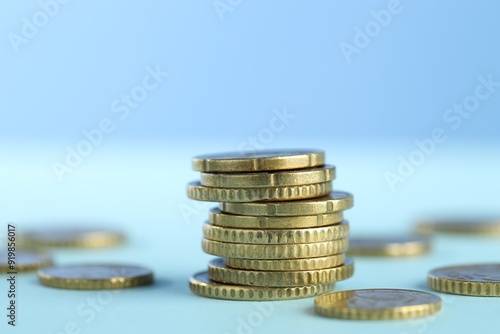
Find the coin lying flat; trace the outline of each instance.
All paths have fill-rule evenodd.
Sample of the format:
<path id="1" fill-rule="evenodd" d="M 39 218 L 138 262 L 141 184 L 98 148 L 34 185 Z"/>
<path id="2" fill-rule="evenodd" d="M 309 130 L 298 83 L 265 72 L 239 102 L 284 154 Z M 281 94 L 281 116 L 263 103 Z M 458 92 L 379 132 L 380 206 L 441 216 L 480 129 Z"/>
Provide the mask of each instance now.
<path id="1" fill-rule="evenodd" d="M 209 187 L 230 188 L 249 188 L 272 187 L 295 186 L 328 182 L 335 179 L 335 166 L 328 166 L 304 169 L 285 171 L 262 172 L 250 173 L 201 173 L 201 185 Z"/>
<path id="2" fill-rule="evenodd" d="M 270 200 L 278 201 L 293 200 L 318 197 L 329 193 L 332 189 L 332 182 L 321 183 L 297 186 L 272 187 L 258 188 L 222 188 L 206 187 L 195 181 L 188 184 L 187 193 L 188 197 L 195 200 L 217 202 L 246 202 Z"/>
<path id="3" fill-rule="evenodd" d="M 194 157 L 192 165 L 195 171 L 208 172 L 252 172 L 297 169 L 303 168 L 316 167 L 324 165 L 325 156 L 323 151 L 315 150 L 309 150 L 293 149 L 291 150 L 264 150 L 252 153 L 230 152 L 226 153 L 202 155 Z"/>
<path id="4" fill-rule="evenodd" d="M 323 214 L 304 216 L 257 216 L 239 215 L 223 213 L 217 208 L 215 208 L 210 211 L 210 217 L 209 222 L 213 225 L 230 228 L 251 229 L 292 229 L 318 227 L 332 225 L 340 223 L 343 219 L 343 212 L 339 211 L 327 214 Z"/>
<path id="5" fill-rule="evenodd" d="M 353 237 L 348 241 L 350 241 L 348 253 L 351 255 L 362 256 L 409 256 L 422 254 L 428 252 L 430 248 L 430 242 L 427 238 L 415 236 L 391 236 L 387 237 Z"/>
<path id="6" fill-rule="evenodd" d="M 351 277 L 354 272 L 354 264 L 352 259 L 347 257 L 344 265 L 338 267 L 303 271 L 293 271 L 279 272 L 243 270 L 226 267 L 224 259 L 220 258 L 214 259 L 209 263 L 208 272 L 209 278 L 214 281 L 230 284 L 250 286 L 281 287 L 286 287 L 328 283 L 341 281 Z"/>
<path id="7" fill-rule="evenodd" d="M 302 229 L 269 229 L 265 230 L 251 229 L 239 229 L 220 227 L 209 224 L 203 224 L 204 238 L 212 240 L 233 243 L 258 244 L 294 244 L 330 241 L 345 238 L 349 236 L 349 226 L 347 220 L 342 223 L 335 225 L 321 227 Z"/>
<path id="8" fill-rule="evenodd" d="M 213 255 L 230 258 L 268 259 L 293 259 L 317 257 L 327 256 L 342 253 L 346 251 L 348 247 L 348 239 L 341 239 L 332 241 L 303 244 L 266 245 L 241 244 L 220 242 L 206 239 L 203 239 L 202 244 L 203 251 Z"/>
<path id="9" fill-rule="evenodd" d="M 436 313 L 441 309 L 442 303 L 440 298 L 433 294 L 425 292 L 409 290 L 391 289 L 363 289 L 361 290 L 353 290 L 341 291 L 327 294 L 317 297 L 315 301 L 315 311 L 322 316 L 337 318 L 359 320 L 377 320 L 406 319 L 427 316 Z"/>
<path id="10" fill-rule="evenodd" d="M 51 266 L 53 263 L 53 259 L 49 254 L 36 252 L 24 251 L 17 251 L 14 258 L 11 254 L 11 256 L 4 252 L 0 253 L 0 273 L 13 272 L 23 272 L 34 271 L 47 266 Z"/>
<path id="11" fill-rule="evenodd" d="M 500 219 L 496 220 L 469 220 L 452 219 L 448 220 L 424 221 L 416 225 L 416 232 L 425 235 L 437 233 L 452 234 L 475 235 L 500 236 Z"/>
<path id="12" fill-rule="evenodd" d="M 444 267 L 435 269 L 429 272 L 428 279 L 428 286 L 434 290 L 446 293 L 475 296 L 500 296 L 500 263 L 494 263 L 492 264 L 477 264 L 456 266 Z"/>
<path id="13" fill-rule="evenodd" d="M 38 270 L 38 275 L 40 283 L 50 287 L 66 289 L 90 290 L 113 289 L 120 289 L 151 284 L 153 281 L 153 275 L 152 271 L 146 268 L 135 266 L 113 265 L 74 265 L 72 266 L 49 267 Z"/>
<path id="14" fill-rule="evenodd" d="M 317 198 L 284 202 L 266 202 L 244 203 L 220 203 L 220 209 L 222 212 L 242 215 L 263 216 L 290 216 L 313 215 L 324 214 L 342 211 L 352 208 L 353 204 L 353 196 L 347 192 L 333 191 L 330 195 Z"/>
<path id="15" fill-rule="evenodd" d="M 305 298 L 319 295 L 330 291 L 335 287 L 334 283 L 293 287 L 267 287 L 245 286 L 233 285 L 215 282 L 210 280 L 207 272 L 202 272 L 196 274 L 190 278 L 190 290 L 197 295 L 210 298 L 233 300 L 258 301 L 288 300 L 292 299 Z"/>
<path id="16" fill-rule="evenodd" d="M 43 229 L 27 231 L 19 234 L 18 241 L 20 245 L 28 247 L 73 247 L 96 248 L 112 246 L 123 243 L 125 239 L 124 234 L 118 231 L 109 229 L 90 228 L 82 227 L 69 227 L 61 226 L 59 227 L 48 227 Z"/>
<path id="17" fill-rule="evenodd" d="M 302 259 L 291 259 L 269 260 L 259 260 L 235 258 L 226 258 L 226 265 L 233 268 L 240 269 L 263 271 L 286 271 L 309 270 L 323 269 L 327 268 L 336 267 L 344 264 L 346 256 L 343 253 L 334 255 L 321 257 Z"/>

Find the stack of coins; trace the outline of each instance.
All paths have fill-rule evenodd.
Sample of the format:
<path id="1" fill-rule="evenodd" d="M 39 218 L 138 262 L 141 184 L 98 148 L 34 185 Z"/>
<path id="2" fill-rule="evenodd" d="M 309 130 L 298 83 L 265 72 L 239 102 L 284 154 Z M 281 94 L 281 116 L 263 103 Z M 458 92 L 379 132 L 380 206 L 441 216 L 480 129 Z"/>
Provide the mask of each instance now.
<path id="1" fill-rule="evenodd" d="M 353 207 L 352 194 L 332 190 L 332 182 L 335 178 L 335 166 L 325 165 L 324 152 L 313 150 L 287 150 L 283 151 L 264 151 L 253 154 L 226 153 L 200 156 L 193 158 L 193 169 L 201 172 L 201 181 L 188 184 L 188 197 L 196 200 L 220 202 L 219 207 L 211 210 L 209 220 L 203 227 L 204 238 L 201 246 L 205 252 L 219 257 L 209 263 L 208 272 L 197 273 L 190 280 L 190 288 L 196 294 L 207 297 L 238 300 L 266 300 L 289 299 L 314 296 L 330 291 L 336 282 L 351 277 L 353 273 L 353 260 L 345 255 L 348 247 L 349 225 L 343 218 L 343 211 Z"/>

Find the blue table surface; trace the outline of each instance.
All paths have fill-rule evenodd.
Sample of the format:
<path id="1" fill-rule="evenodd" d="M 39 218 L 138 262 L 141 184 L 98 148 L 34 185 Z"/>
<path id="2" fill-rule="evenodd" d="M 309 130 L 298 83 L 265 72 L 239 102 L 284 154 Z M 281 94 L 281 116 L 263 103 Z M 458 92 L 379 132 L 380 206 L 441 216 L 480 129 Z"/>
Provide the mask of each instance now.
<path id="1" fill-rule="evenodd" d="M 151 286 L 111 292 L 58 290 L 41 286 L 34 274 L 18 275 L 18 314 L 16 330 L 20 333 L 134 333 L 140 332 L 213 333 L 335 332 L 342 333 L 459 333 L 496 331 L 500 324 L 500 299 L 439 294 L 443 300 L 443 310 L 438 314 L 428 318 L 400 321 L 352 321 L 323 318 L 313 313 L 313 298 L 299 300 L 257 303 L 208 299 L 193 295 L 188 289 L 188 279 L 193 273 L 205 270 L 210 257 L 201 251 L 202 225 L 214 203 L 196 203 L 186 198 L 185 184 L 199 176 L 190 169 L 190 157 L 196 154 L 227 150 L 223 143 L 174 143 L 153 144 L 146 142 L 124 144 L 111 141 L 97 149 L 59 183 L 50 164 L 63 159 L 64 145 L 48 144 L 0 146 L 0 156 L 7 157 L 0 165 L 0 218 L 4 225 L 1 232 L 5 237 L 8 221 L 16 224 L 19 233 L 28 228 L 62 224 L 109 226 L 121 228 L 127 233 L 128 242 L 120 247 L 96 250 L 54 250 L 53 254 L 58 264 L 104 262 L 138 264 L 154 269 L 156 283 Z M 409 233 L 416 220 L 422 217 L 499 214 L 498 201 L 500 159 L 498 146 L 461 143 L 443 145 L 392 192 L 383 174 L 397 169 L 399 155 L 407 156 L 415 147 L 389 143 L 335 143 L 317 141 L 308 143 L 326 150 L 328 162 L 337 165 L 335 188 L 353 192 L 356 206 L 344 215 L 350 220 L 352 235 Z M 356 271 L 354 277 L 337 285 L 336 290 L 364 288 L 402 288 L 428 291 L 426 277 L 428 270 L 442 265 L 499 261 L 500 243 L 495 237 L 436 236 L 431 254 L 409 258 L 355 258 Z M 0 286 L 0 308 L 5 314 L 7 285 L 5 281 Z M 1 316 L 0 331 L 14 331 Z M 299 141 L 286 146 L 304 146 Z"/>

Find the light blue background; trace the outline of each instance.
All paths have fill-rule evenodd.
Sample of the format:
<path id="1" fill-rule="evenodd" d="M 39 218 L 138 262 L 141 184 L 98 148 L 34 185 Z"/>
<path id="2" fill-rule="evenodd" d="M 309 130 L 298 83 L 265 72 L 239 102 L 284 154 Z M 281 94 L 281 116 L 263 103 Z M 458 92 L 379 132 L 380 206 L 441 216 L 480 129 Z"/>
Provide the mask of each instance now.
<path id="1" fill-rule="evenodd" d="M 139 263 L 153 268 L 159 283 L 152 287 L 121 292 L 88 324 L 75 308 L 98 293 L 51 290 L 38 285 L 33 275 L 22 276 L 19 285 L 19 333 L 59 333 L 69 321 L 76 321 L 84 333 L 164 331 L 219 333 L 236 333 L 239 317 L 246 319 L 256 310 L 254 304 L 209 300 L 190 295 L 186 280 L 193 273 L 204 269 L 210 257 L 200 251 L 201 226 L 212 204 L 197 204 L 185 198 L 185 184 L 199 176 L 190 170 L 190 158 L 197 154 L 236 149 L 269 129 L 276 110 L 288 110 L 296 117 L 258 145 L 268 148 L 312 147 L 326 150 L 328 162 L 338 166 L 337 188 L 353 192 L 357 206 L 347 214 L 354 234 L 408 232 L 417 218 L 436 215 L 498 214 L 500 90 L 494 93 L 456 129 L 442 119 L 447 109 L 474 93 L 480 75 L 500 81 L 499 6 L 496 1 L 401 1 L 402 11 L 348 62 L 342 54 L 340 43 L 354 44 L 356 26 L 362 29 L 373 19 L 371 12 L 386 9 L 389 1 L 342 1 L 288 2 L 240 1 L 220 19 L 211 1 L 163 1 L 108 3 L 75 0 L 60 6 L 57 14 L 16 52 L 9 41 L 9 33 L 21 34 L 24 17 L 31 19 L 42 9 L 37 1 L 0 1 L 0 221 L 17 223 L 19 230 L 45 223 L 95 223 L 120 227 L 129 232 L 129 245 L 104 251 L 56 252 L 58 263 L 97 261 Z M 269 333 L 283 328 L 289 332 L 326 330 L 343 332 L 426 333 L 484 331 L 499 327 L 497 299 L 457 297 L 445 299 L 444 311 L 433 320 L 372 323 L 342 321 L 318 318 L 311 313 L 312 299 L 276 303 L 275 312 L 260 325 L 252 329 L 254 333 Z M 339 284 L 338 289 L 381 287 L 425 289 L 425 274 L 433 267 L 446 264 L 498 260 L 499 244 L 495 239 L 439 237 L 432 255 L 415 259 L 376 260 L 358 258 L 355 278 Z M 400 156 L 407 158 L 418 148 L 414 141 L 428 139 L 435 128 L 442 128 L 448 137 L 392 191 L 385 179 L 386 171 L 397 172 Z M 170 74 L 125 119 L 113 112 L 112 103 L 141 83 L 149 70 L 157 66 Z M 59 181 L 53 169 L 54 162 L 65 163 L 68 147 L 75 150 L 85 138 L 83 132 L 98 128 L 103 119 L 110 119 L 115 128 Z"/>

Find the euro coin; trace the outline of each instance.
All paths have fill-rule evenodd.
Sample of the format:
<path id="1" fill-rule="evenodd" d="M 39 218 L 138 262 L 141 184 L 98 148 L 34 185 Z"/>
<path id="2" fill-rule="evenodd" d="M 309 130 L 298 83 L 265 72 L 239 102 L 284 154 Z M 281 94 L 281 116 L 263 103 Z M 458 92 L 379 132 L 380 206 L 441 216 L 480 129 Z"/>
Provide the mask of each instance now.
<path id="1" fill-rule="evenodd" d="M 258 259 L 294 259 L 327 256 L 346 252 L 348 246 L 348 239 L 341 239 L 332 241 L 302 244 L 261 245 L 229 243 L 203 239 L 202 244 L 202 248 L 206 253 L 222 257 Z"/>
<path id="2" fill-rule="evenodd" d="M 247 173 L 201 173 L 201 185 L 207 187 L 230 188 L 251 188 L 272 187 L 295 186 L 328 182 L 335 179 L 335 166 L 325 166 L 323 167 L 302 169 L 298 170 L 265 172 Z"/>
<path id="3" fill-rule="evenodd" d="M 251 229 L 239 229 L 220 227 L 209 224 L 203 224 L 204 238 L 212 240 L 233 243 L 258 244 L 293 244 L 310 243 L 335 240 L 345 238 L 349 236 L 349 226 L 347 220 L 342 223 L 335 225 L 321 227 L 302 229 L 269 229 L 265 230 Z"/>
<path id="4" fill-rule="evenodd" d="M 500 236 L 500 219 L 486 220 L 476 219 L 478 220 L 470 219 L 448 219 L 450 220 L 445 220 L 423 221 L 416 225 L 416 231 L 417 233 L 425 235 L 438 233 L 449 234 L 472 235 Z"/>
<path id="5" fill-rule="evenodd" d="M 190 278 L 189 284 L 192 292 L 197 295 L 210 298 L 230 300 L 257 301 L 263 301 L 286 300 L 310 297 L 316 296 L 331 291 L 334 287 L 334 283 L 321 284 L 315 285 L 291 287 L 267 287 L 245 286 L 233 285 L 216 282 L 209 280 L 207 271 L 196 274 Z"/>
<path id="6" fill-rule="evenodd" d="M 109 247 L 123 243 L 125 238 L 124 234 L 116 230 L 96 228 L 78 227 L 67 227 L 62 226 L 58 227 L 50 227 L 34 230 L 28 230 L 19 234 L 18 237 L 19 244 L 26 247 L 70 247 L 93 248 Z"/>
<path id="7" fill-rule="evenodd" d="M 411 290 L 391 289 L 362 289 L 360 290 L 353 290 L 341 291 L 327 294 L 317 297 L 315 301 L 315 311 L 322 316 L 345 319 L 360 320 L 386 320 L 414 318 L 427 316 L 436 313 L 441 309 L 442 303 L 440 298 L 433 294 L 425 292 Z"/>
<path id="8" fill-rule="evenodd" d="M 379 236 L 375 237 L 352 237 L 348 240 L 350 241 L 348 253 L 351 255 L 360 256 L 408 256 L 419 255 L 428 252 L 430 248 L 430 242 L 427 238 L 415 236 Z"/>
<path id="9" fill-rule="evenodd" d="M 343 218 L 343 212 L 339 211 L 326 214 L 322 214 L 305 216 L 254 216 L 230 214 L 221 212 L 218 208 L 214 208 L 210 212 L 209 222 L 213 225 L 229 228 L 250 229 L 295 229 L 317 227 L 332 225 L 342 222 Z"/>
<path id="10" fill-rule="evenodd" d="M 452 266 L 439 268 L 430 271 L 428 278 L 428 286 L 434 290 L 446 293 L 473 296 L 500 296 L 500 263 L 494 263 L 490 264 L 479 264 Z"/>
<path id="11" fill-rule="evenodd" d="M 319 269 L 315 270 L 278 272 L 274 271 L 262 271 L 244 270 L 227 267 L 223 259 L 219 258 L 212 260 L 209 264 L 208 273 L 211 280 L 228 284 L 271 287 L 286 287 L 328 283 L 341 281 L 352 277 L 354 270 L 354 264 L 352 259 L 347 257 L 344 265 L 332 268 Z"/>
<path id="12" fill-rule="evenodd" d="M 52 257 L 48 254 L 39 252 L 23 251 L 17 251 L 11 254 L 2 252 L 0 255 L 0 273 L 15 272 L 23 272 L 34 271 L 47 266 L 50 266 L 54 263 Z"/>
<path id="13" fill-rule="evenodd" d="M 113 289 L 121 289 L 151 284 L 153 281 L 153 275 L 152 271 L 146 268 L 135 266 L 113 265 L 73 265 L 71 266 L 48 267 L 39 270 L 38 275 L 40 283 L 46 286 L 64 289 L 90 290 Z"/>
<path id="14" fill-rule="evenodd" d="M 327 268 L 336 267 L 344 264 L 346 256 L 343 254 L 338 254 L 329 256 L 301 259 L 291 259 L 269 260 L 259 260 L 235 258 L 226 258 L 226 265 L 233 268 L 250 270 L 265 271 L 286 271 L 309 270 L 323 269 Z"/>
<path id="15" fill-rule="evenodd" d="M 195 171 L 208 172 L 253 172 L 266 171 L 285 170 L 324 166 L 325 156 L 323 151 L 313 150 L 292 149 L 290 150 L 265 150 L 254 152 L 233 152 L 214 154 L 202 155 L 194 157 L 192 166 Z"/>
<path id="16" fill-rule="evenodd" d="M 240 215 L 265 216 L 292 216 L 311 215 L 326 214 L 349 209 L 353 207 L 353 199 L 352 195 L 346 192 L 334 191 L 329 194 L 331 195 L 316 198 L 292 201 L 280 202 L 266 202 L 244 203 L 220 203 L 220 209 L 222 212 Z"/>

